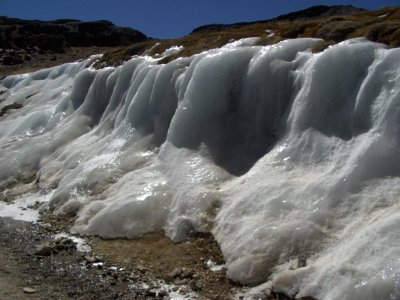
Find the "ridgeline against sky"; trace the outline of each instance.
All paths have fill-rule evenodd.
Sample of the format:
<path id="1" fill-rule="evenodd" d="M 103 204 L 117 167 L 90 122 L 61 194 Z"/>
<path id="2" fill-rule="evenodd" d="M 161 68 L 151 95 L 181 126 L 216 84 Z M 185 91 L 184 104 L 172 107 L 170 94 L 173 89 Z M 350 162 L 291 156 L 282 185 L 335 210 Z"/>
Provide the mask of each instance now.
<path id="1" fill-rule="evenodd" d="M 16 17 L 24 19 L 39 19 L 43 20 L 64 19 L 97 20 L 102 19 L 111 21 L 117 25 L 131 27 L 141 31 L 148 36 L 159 38 L 169 38 L 178 37 L 188 34 L 193 28 L 203 25 L 215 23 L 231 23 L 269 19 L 288 12 L 300 10 L 315 5 L 331 5 L 348 4 L 358 7 L 370 9 L 376 9 L 386 6 L 400 5 L 400 0 L 351 0 L 347 1 L 337 0 L 324 1 L 312 0 L 299 1 L 295 0 L 267 1 L 262 0 L 240 1 L 233 2 L 228 0 L 216 1 L 207 0 L 203 1 L 186 1 L 182 0 L 168 1 L 128 1 L 122 0 L 112 1 L 106 0 L 64 1 L 42 0 L 38 1 L 22 0 L 0 0 L 0 14 L 11 17 Z"/>

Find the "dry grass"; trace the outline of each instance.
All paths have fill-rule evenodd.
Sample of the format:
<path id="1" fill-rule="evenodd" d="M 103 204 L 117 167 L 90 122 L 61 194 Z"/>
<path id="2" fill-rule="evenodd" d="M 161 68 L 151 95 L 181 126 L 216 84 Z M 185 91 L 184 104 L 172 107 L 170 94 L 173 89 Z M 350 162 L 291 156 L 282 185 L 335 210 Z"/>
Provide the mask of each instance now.
<path id="1" fill-rule="evenodd" d="M 285 39 L 304 37 L 312 37 L 324 39 L 324 41 L 315 46 L 313 51 L 318 52 L 333 44 L 350 38 L 365 37 L 372 41 L 386 44 L 390 47 L 400 47 L 400 7 L 388 7 L 374 11 L 364 11 L 349 15 L 335 16 L 320 19 L 287 21 L 265 21 L 227 27 L 196 32 L 178 39 L 162 40 L 145 42 L 122 48 L 106 53 L 100 65 L 116 65 L 129 58 L 133 55 L 147 54 L 156 56 L 173 46 L 184 46 L 183 50 L 178 53 L 162 59 L 159 63 L 167 63 L 179 57 L 187 57 L 209 49 L 221 47 L 230 41 L 248 37 L 261 37 L 256 45 L 269 45 Z"/>
<path id="2" fill-rule="evenodd" d="M 105 52 L 102 59 L 95 64 L 95 67 L 112 66 L 116 66 L 129 59 L 135 55 L 139 55 L 143 54 L 145 50 L 150 48 L 157 42 L 153 41 L 147 41 L 145 42 L 138 43 L 125 47 L 119 47 L 115 49 Z"/>

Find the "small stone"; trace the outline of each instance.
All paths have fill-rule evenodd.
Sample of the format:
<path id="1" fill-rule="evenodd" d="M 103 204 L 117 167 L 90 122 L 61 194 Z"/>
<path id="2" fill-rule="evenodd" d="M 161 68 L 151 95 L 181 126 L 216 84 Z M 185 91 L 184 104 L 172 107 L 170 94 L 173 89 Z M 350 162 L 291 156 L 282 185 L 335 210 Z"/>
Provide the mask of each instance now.
<path id="1" fill-rule="evenodd" d="M 179 290 L 179 294 L 180 292 L 183 296 L 184 295 L 188 292 L 188 288 L 184 286 L 181 286 Z"/>
<path id="2" fill-rule="evenodd" d="M 38 246 L 37 246 L 36 250 L 34 254 L 38 256 L 50 256 L 52 252 L 53 249 L 52 248 L 49 244 L 45 243 L 46 244 L 42 244 Z"/>
<path id="3" fill-rule="evenodd" d="M 140 276 L 133 274 L 131 274 L 127 276 L 129 278 L 127 279 L 133 280 L 137 280 L 139 277 Z"/>
<path id="4" fill-rule="evenodd" d="M 85 255 L 84 258 L 85 259 L 87 263 L 94 263 L 96 262 L 96 258 L 92 256 L 88 255 Z"/>
<path id="5" fill-rule="evenodd" d="M 164 290 L 160 290 L 158 293 L 158 296 L 162 297 L 167 296 L 168 296 L 168 292 Z"/>
<path id="6" fill-rule="evenodd" d="M 195 274 L 194 270 L 184 267 L 181 269 L 182 273 L 181 273 L 183 278 L 190 278 Z"/>
<path id="7" fill-rule="evenodd" d="M 198 291 L 202 290 L 203 286 L 203 283 L 199 280 L 195 280 L 191 282 L 191 286 L 192 290 L 197 291 Z"/>
<path id="8" fill-rule="evenodd" d="M 177 292 L 179 288 L 177 286 L 173 286 L 171 290 L 174 292 Z"/>
<path id="9" fill-rule="evenodd" d="M 307 265 L 307 261 L 306 257 L 302 256 L 299 256 L 297 259 L 297 264 L 298 266 L 296 267 L 300 268 L 305 267 Z"/>
<path id="10" fill-rule="evenodd" d="M 137 267 L 136 265 L 136 269 L 140 272 L 143 273 L 147 272 L 148 269 L 142 265 L 138 265 Z"/>
<path id="11" fill-rule="evenodd" d="M 55 238 L 54 237 L 53 242 L 55 242 L 56 244 L 60 243 L 61 239 L 62 240 L 66 238 L 63 236 L 59 236 Z"/>
<path id="12" fill-rule="evenodd" d="M 73 298 L 76 296 L 76 292 L 74 291 L 68 291 L 67 294 L 68 297 Z"/>
<path id="13" fill-rule="evenodd" d="M 178 279 L 180 280 L 175 280 L 175 282 L 174 283 L 178 285 L 184 285 L 188 283 L 188 280 L 186 279 Z"/>
<path id="14" fill-rule="evenodd" d="M 170 277 L 175 278 L 179 277 L 182 273 L 182 269 L 181 268 L 177 268 L 175 269 L 171 272 L 169 274 Z"/>
<path id="15" fill-rule="evenodd" d="M 65 245 L 75 245 L 75 243 L 72 239 L 68 238 L 65 238 L 61 239 L 59 243 Z"/>
<path id="16" fill-rule="evenodd" d="M 28 294 L 32 294 L 36 292 L 36 290 L 32 288 L 28 287 L 24 287 L 23 290 L 24 293 Z"/>
<path id="17" fill-rule="evenodd" d="M 104 261 L 103 257 L 99 256 L 95 255 L 97 256 L 94 256 L 94 257 L 97 263 L 98 262 L 103 262 Z"/>
<path id="18" fill-rule="evenodd" d="M 157 295 L 157 291 L 153 289 L 149 290 L 146 291 L 146 296 L 152 297 L 156 297 Z"/>

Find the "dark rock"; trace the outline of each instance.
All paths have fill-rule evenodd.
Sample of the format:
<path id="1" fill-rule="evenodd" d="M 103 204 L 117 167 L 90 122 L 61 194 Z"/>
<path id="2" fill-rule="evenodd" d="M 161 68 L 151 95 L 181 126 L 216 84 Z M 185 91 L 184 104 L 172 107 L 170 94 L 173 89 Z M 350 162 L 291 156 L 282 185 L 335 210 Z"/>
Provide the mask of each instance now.
<path id="1" fill-rule="evenodd" d="M 112 23 L 104 20 L 88 22 L 84 22 L 77 20 L 69 20 L 67 23 L 62 20 L 50 21 L 28 20 L 23 20 L 14 18 L 0 17 L 0 48 L 5 49 L 29 49 L 35 52 L 45 51 L 49 50 L 53 52 L 61 53 L 65 52 L 67 47 L 86 47 L 93 46 L 110 47 L 126 45 L 145 41 L 148 39 L 142 32 L 129 28 L 117 27 Z"/>
<path id="2" fill-rule="evenodd" d="M 181 286 L 179 290 L 179 294 L 180 292 L 183 296 L 184 295 L 188 293 L 188 288 L 184 286 Z"/>
<path id="3" fill-rule="evenodd" d="M 299 256 L 297 259 L 298 268 L 301 268 L 306 266 L 307 265 L 307 261 L 306 257 L 302 256 Z"/>
<path id="4" fill-rule="evenodd" d="M 3 57 L 3 64 L 8 65 L 15 65 L 22 64 L 24 61 L 23 57 L 21 55 L 17 54 L 15 55 L 7 55 Z"/>
<path id="5" fill-rule="evenodd" d="M 54 249 L 62 251 L 63 250 L 69 251 L 74 250 L 76 250 L 76 243 L 71 239 L 67 237 L 63 237 L 55 241 L 55 244 Z"/>
<path id="6" fill-rule="evenodd" d="M 201 291 L 203 287 L 203 283 L 199 280 L 193 280 L 190 285 L 192 290 L 195 291 Z"/>
<path id="7" fill-rule="evenodd" d="M 174 269 L 171 273 L 170 271 L 169 275 L 171 278 L 175 278 L 180 277 L 181 273 L 182 275 L 182 270 L 181 268 L 178 268 Z"/>
<path id="8" fill-rule="evenodd" d="M 148 271 L 149 270 L 145 267 L 141 265 L 137 265 L 139 266 L 136 266 L 136 268 L 139 272 L 144 273 Z"/>
<path id="9" fill-rule="evenodd" d="M 52 254 L 53 248 L 47 243 L 43 244 L 42 244 L 37 247 L 35 252 L 34 254 L 38 256 L 50 256 Z"/>
<path id="10" fill-rule="evenodd" d="M 184 278 L 192 278 L 195 273 L 193 269 L 188 269 L 190 268 L 183 267 L 181 270 L 181 277 Z"/>
<path id="11" fill-rule="evenodd" d="M 152 297 L 156 297 L 157 295 L 157 291 L 153 289 L 149 290 L 148 290 L 145 292 L 146 296 Z"/>
<path id="12" fill-rule="evenodd" d="M 161 290 L 158 292 L 158 296 L 163 297 L 168 296 L 169 295 L 167 291 L 163 290 Z"/>
<path id="13" fill-rule="evenodd" d="M 126 277 L 130 280 L 131 280 L 135 281 L 140 278 L 140 276 L 133 274 L 131 274 Z"/>
<path id="14" fill-rule="evenodd" d="M 114 280 L 112 280 L 108 283 L 111 283 L 109 284 L 113 286 L 116 285 L 116 281 Z"/>

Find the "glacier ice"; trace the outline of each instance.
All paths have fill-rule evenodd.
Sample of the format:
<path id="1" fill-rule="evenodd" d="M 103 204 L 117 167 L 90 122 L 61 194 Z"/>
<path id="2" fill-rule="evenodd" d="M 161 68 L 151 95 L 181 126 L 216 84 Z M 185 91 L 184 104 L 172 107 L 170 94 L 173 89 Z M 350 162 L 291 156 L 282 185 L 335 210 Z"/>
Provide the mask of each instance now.
<path id="1" fill-rule="evenodd" d="M 1 81 L 0 108 L 15 103 L 23 107 L 9 110 L 0 118 L 0 185 L 3 195 L 18 184 L 35 182 L 41 192 L 29 192 L 29 197 L 36 194 L 49 199 L 45 206 L 56 214 L 78 215 L 73 231 L 111 238 L 119 237 L 134 238 L 155 231 L 164 231 L 173 241 L 182 241 L 195 231 L 213 233 L 223 252 L 229 277 L 240 283 L 253 285 L 264 283 L 290 295 L 309 296 L 321 299 L 400 299 L 400 122 L 400 49 L 393 49 L 361 39 L 349 40 L 333 46 L 320 53 L 310 52 L 317 39 L 293 39 L 269 46 L 254 46 L 255 39 L 250 38 L 186 58 L 179 58 L 167 64 L 158 64 L 158 59 L 137 56 L 117 68 L 94 70 L 90 66 L 94 58 L 22 75 L 9 76 Z M 296 268 L 288 268 L 294 261 L 303 262 Z"/>

